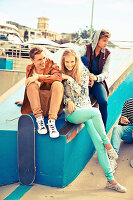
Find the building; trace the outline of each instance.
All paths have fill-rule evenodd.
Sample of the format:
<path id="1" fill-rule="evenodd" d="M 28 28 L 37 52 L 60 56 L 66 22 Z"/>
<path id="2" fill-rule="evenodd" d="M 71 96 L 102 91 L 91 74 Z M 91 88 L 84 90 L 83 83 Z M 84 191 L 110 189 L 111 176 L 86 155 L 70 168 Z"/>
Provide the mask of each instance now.
<path id="1" fill-rule="evenodd" d="M 37 29 L 35 29 L 25 26 L 19 24 L 15 22 L 9 21 L 8 21 L 5 23 L 12 25 L 14 25 L 17 29 L 20 36 L 21 37 L 25 40 L 23 41 L 26 41 L 31 38 L 32 39 L 34 39 L 42 37 L 42 33 Z"/>
<path id="2" fill-rule="evenodd" d="M 39 17 L 38 20 L 37 29 L 41 31 L 47 31 L 48 29 L 49 23 L 49 19 L 44 17 Z"/>
<path id="3" fill-rule="evenodd" d="M 63 40 L 67 40 L 71 42 L 72 40 L 72 33 L 61 33 L 61 39 Z"/>
<path id="4" fill-rule="evenodd" d="M 5 23 L 12 25 L 10 26 L 16 27 L 17 30 L 20 35 L 24 40 L 24 41 L 28 41 L 30 39 L 44 38 L 54 41 L 58 42 L 59 41 L 65 41 L 70 42 L 72 39 L 72 34 L 70 33 L 61 33 L 61 34 L 54 32 L 50 30 L 49 29 L 49 18 L 43 17 L 39 17 L 38 20 L 37 29 L 35 29 L 25 26 L 19 24 L 15 22 L 9 21 L 8 21 Z"/>
<path id="5" fill-rule="evenodd" d="M 39 17 L 38 19 L 38 23 L 37 27 L 39 31 L 41 31 L 43 37 L 51 40 L 56 41 L 60 40 L 62 37 L 61 35 L 57 33 L 50 30 L 49 29 L 49 19 L 44 17 Z"/>
<path id="6" fill-rule="evenodd" d="M 23 43 L 23 39 L 21 38 L 19 34 L 18 29 L 15 25 L 7 24 L 0 24 L 0 43 L 1 47 L 6 48 L 10 45 L 8 44 L 15 44 L 13 43 L 17 44 L 21 44 Z"/>
<path id="7" fill-rule="evenodd" d="M 7 30 L 8 30 L 16 32 L 18 32 L 18 28 L 14 25 L 10 24 L 0 24 L 0 29 L 4 30 L 2 29 Z"/>

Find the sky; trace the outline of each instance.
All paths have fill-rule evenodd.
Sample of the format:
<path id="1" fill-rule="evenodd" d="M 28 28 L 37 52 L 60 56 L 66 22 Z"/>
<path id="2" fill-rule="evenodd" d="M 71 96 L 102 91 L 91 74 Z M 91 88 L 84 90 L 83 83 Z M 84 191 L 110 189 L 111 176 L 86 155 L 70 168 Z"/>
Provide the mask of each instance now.
<path id="1" fill-rule="evenodd" d="M 26 26 L 33 28 L 37 28 L 38 17 L 44 17 L 49 18 L 49 30 L 59 33 L 65 32 L 68 33 L 76 32 L 84 29 L 87 25 L 90 29 L 91 24 L 92 6 L 92 0 L 35 0 L 37 1 L 31 0 L 0 0 L 0 23 L 4 23 L 6 21 L 13 21 Z M 133 23 L 132 25 L 133 17 L 133 0 L 94 0 L 93 23 L 93 28 L 96 30 L 103 29 L 107 29 L 111 34 L 111 40 L 116 40 L 133 41 Z"/>

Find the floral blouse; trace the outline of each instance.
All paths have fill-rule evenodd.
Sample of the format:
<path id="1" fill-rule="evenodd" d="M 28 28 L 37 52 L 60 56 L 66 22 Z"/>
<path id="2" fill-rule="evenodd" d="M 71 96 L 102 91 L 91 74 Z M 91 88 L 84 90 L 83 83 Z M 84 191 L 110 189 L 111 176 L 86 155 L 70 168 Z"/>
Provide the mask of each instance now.
<path id="1" fill-rule="evenodd" d="M 67 104 L 69 100 L 73 101 L 74 104 L 76 108 L 91 107 L 91 102 L 89 96 L 89 91 L 88 87 L 89 79 L 89 70 L 85 67 L 83 67 L 83 70 L 81 76 L 81 85 L 80 85 L 71 77 L 67 80 L 65 80 L 63 84 L 64 84 L 64 100 L 65 108 L 65 112 L 68 116 L 68 108 Z"/>

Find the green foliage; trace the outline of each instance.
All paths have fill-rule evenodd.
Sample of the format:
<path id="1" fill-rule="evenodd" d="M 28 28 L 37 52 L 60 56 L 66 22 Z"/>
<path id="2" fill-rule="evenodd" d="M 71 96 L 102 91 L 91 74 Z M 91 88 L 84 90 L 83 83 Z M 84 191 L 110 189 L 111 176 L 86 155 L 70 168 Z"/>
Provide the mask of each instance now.
<path id="1" fill-rule="evenodd" d="M 80 37 L 83 39 L 88 39 L 89 38 L 91 33 L 91 29 L 87 28 L 89 27 L 87 25 L 85 29 L 81 29 L 80 32 Z M 92 33 L 94 30 L 95 29 L 92 29 Z"/>
<path id="2" fill-rule="evenodd" d="M 74 41 L 78 40 L 79 36 L 79 33 L 77 32 L 73 33 L 72 34 L 72 41 Z"/>

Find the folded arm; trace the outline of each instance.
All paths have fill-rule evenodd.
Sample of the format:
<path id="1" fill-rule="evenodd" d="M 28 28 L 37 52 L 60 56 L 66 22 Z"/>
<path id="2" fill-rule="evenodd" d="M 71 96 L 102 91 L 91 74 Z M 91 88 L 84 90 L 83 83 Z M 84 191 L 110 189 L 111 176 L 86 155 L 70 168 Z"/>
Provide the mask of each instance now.
<path id="1" fill-rule="evenodd" d="M 48 74 L 46 75 L 39 75 L 38 80 L 40 82 L 53 83 L 55 81 L 57 81 L 62 82 L 62 78 L 61 73 L 58 66 L 54 64 L 51 68 Z"/>

